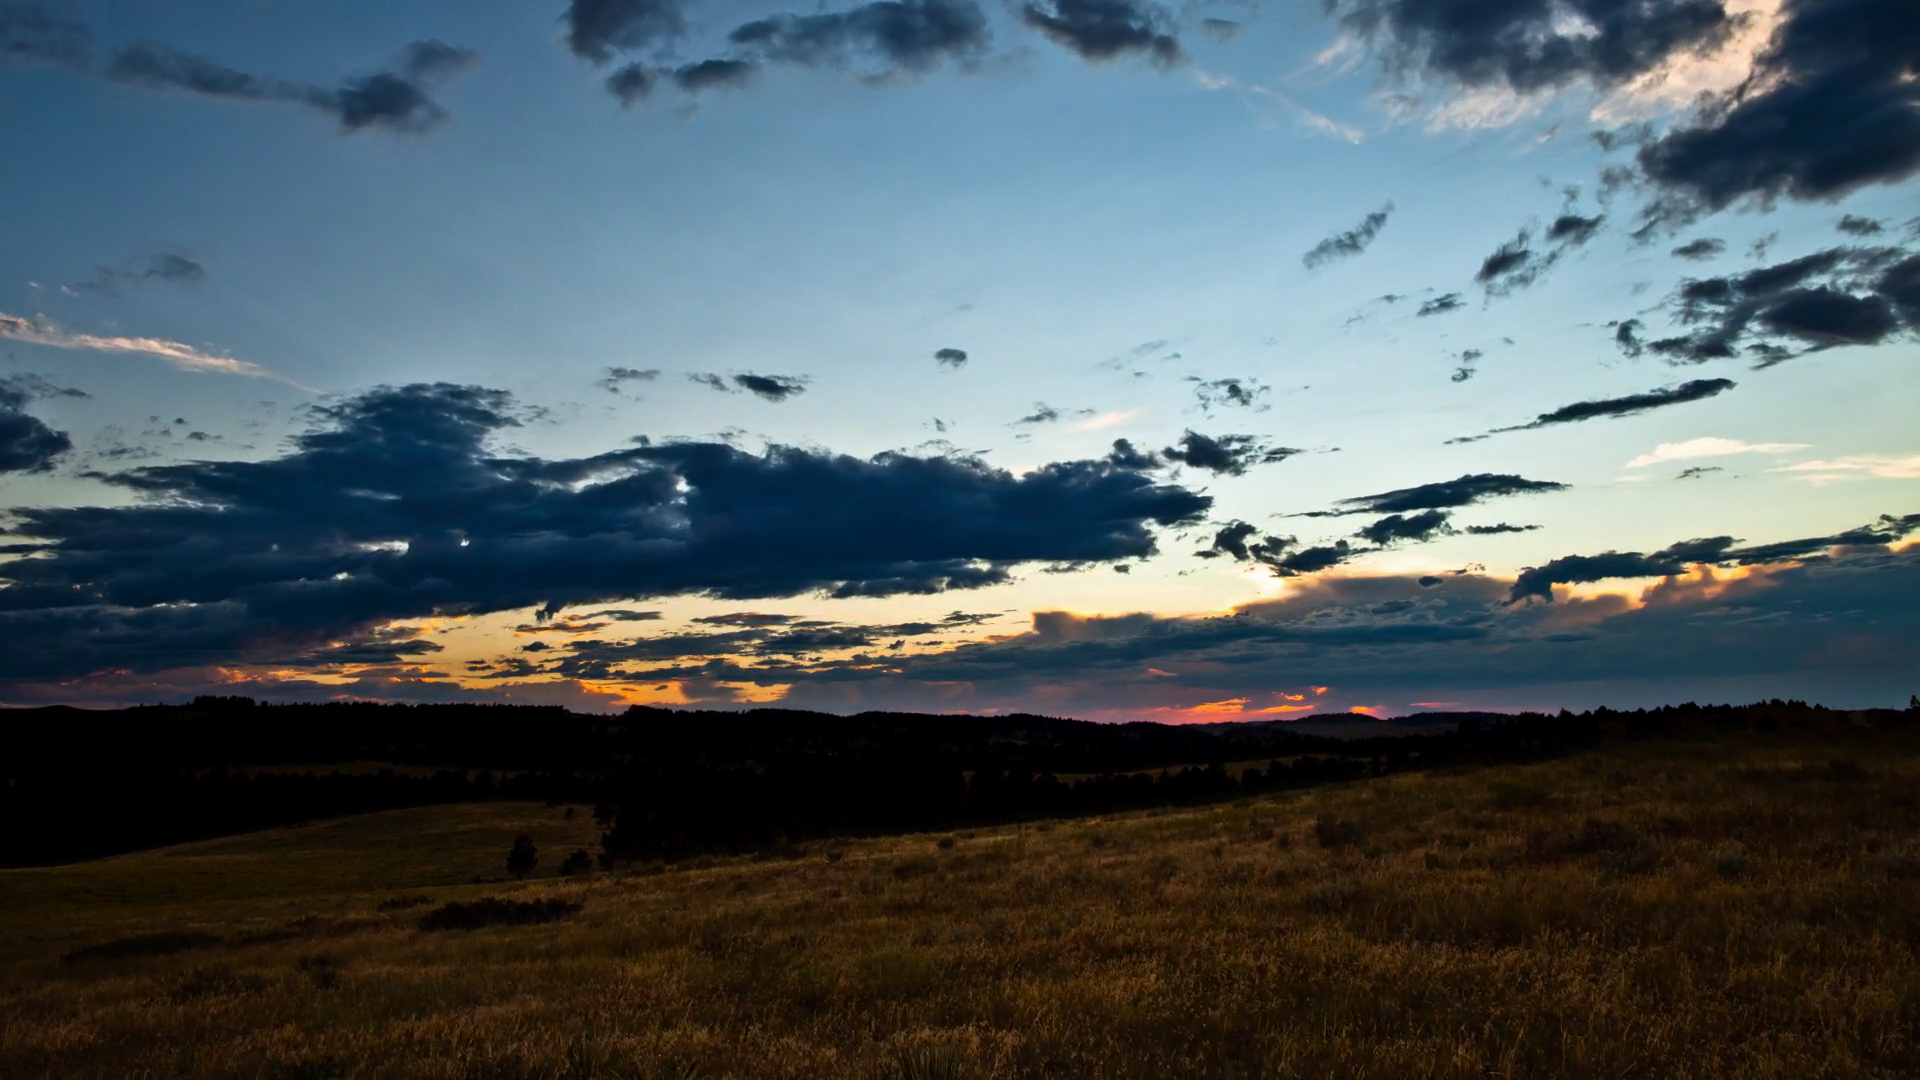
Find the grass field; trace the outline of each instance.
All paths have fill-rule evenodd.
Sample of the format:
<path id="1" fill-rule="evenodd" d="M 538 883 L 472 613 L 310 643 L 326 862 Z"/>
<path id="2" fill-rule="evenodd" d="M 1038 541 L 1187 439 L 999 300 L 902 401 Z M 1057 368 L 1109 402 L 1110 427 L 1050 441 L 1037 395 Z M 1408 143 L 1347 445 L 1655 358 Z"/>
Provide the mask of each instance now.
<path id="1" fill-rule="evenodd" d="M 0 871 L 0 1077 L 778 1078 L 1253 1077 L 1891 1077 L 1920 1075 L 1920 732 L 1877 730 L 1622 743 L 1543 765 L 1401 776 L 1208 807 L 956 833 L 815 844 L 774 857 L 712 860 L 579 881 L 548 876 L 564 854 L 594 838 L 590 816 L 529 803 L 456 806 L 386 813 L 56 868 Z M 444 901 L 560 897 L 586 905 L 578 915 L 541 925 L 424 932 L 420 916 Z M 500 881 L 509 840 L 528 831 L 542 850 L 541 873 L 523 883 Z"/>

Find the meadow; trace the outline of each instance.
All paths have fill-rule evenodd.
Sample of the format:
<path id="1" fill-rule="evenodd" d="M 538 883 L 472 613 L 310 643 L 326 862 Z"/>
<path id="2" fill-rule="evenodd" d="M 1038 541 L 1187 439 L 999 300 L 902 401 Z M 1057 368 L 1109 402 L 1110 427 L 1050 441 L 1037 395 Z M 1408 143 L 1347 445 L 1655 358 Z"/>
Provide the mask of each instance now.
<path id="1" fill-rule="evenodd" d="M 929 834 L 814 842 L 761 853 L 559 878 L 553 868 L 598 835 L 588 810 L 531 803 L 468 804 L 383 812 L 64 866 L 0 871 L 0 1076 L 250 1078 L 660 1078 L 1395 1077 L 1896 1077 L 1920 1072 L 1920 729 L 1882 726 L 1621 740 L 1548 763 L 1411 772 L 1205 806 Z M 582 905 L 550 923 L 423 930 L 423 916 L 482 897 Z M 524 882 L 505 876 L 504 854 L 517 833 L 532 835 L 542 863 Z"/>

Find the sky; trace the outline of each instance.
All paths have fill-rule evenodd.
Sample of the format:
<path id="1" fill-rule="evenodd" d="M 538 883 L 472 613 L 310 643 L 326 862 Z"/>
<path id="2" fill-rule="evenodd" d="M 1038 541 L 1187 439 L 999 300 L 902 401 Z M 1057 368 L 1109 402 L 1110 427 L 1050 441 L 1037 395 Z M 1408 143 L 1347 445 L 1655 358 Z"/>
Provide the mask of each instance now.
<path id="1" fill-rule="evenodd" d="M 1001 712 L 1172 722 L 1797 698 L 1850 708 L 1904 704 L 1920 685 L 1920 16 L 1911 0 L 1217 0 L 895 0 L 803 7 L 749 0 L 340 0 L 0 0 L 0 704 L 124 705 L 236 693 L 272 700 L 505 701 L 608 711 L 636 704 Z"/>

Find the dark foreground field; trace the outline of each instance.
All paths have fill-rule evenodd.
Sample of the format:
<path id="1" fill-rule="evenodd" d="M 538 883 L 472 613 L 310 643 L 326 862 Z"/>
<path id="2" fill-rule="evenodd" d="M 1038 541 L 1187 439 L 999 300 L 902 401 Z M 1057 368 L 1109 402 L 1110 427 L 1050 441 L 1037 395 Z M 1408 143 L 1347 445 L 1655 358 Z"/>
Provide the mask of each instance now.
<path id="1" fill-rule="evenodd" d="M 1400 775 L 1207 807 L 796 848 L 582 880 L 546 876 L 564 853 L 593 839 L 591 818 L 533 802 L 400 810 L 63 867 L 0 871 L 0 1076 L 525 1078 L 780 1077 L 1888 1077 L 1920 1075 L 1920 737 L 1905 727 L 1617 742 L 1549 764 Z M 482 898 L 568 900 L 537 910 L 544 923 L 428 931 L 422 920 L 448 903 Z M 461 884 L 501 873 L 508 840 L 529 831 L 542 851 L 541 872 L 526 883 Z M 512 907 L 454 909 L 457 923 Z"/>

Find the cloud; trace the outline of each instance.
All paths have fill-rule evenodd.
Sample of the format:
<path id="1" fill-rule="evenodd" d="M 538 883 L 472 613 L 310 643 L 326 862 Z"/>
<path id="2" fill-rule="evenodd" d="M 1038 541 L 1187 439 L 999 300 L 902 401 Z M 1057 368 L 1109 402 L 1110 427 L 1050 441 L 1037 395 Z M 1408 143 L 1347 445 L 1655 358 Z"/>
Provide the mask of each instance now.
<path id="1" fill-rule="evenodd" d="M 1379 210 L 1368 214 L 1360 223 L 1352 228 L 1323 239 L 1302 257 L 1303 264 L 1309 269 L 1315 269 L 1328 263 L 1360 255 L 1371 244 L 1383 228 L 1394 208 L 1390 201 Z"/>
<path id="2" fill-rule="evenodd" d="M 968 353 L 960 349 L 948 347 L 936 350 L 933 357 L 939 365 L 957 369 L 965 365 L 969 361 Z"/>
<path id="3" fill-rule="evenodd" d="M 113 295 L 122 284 L 139 284 L 153 281 L 188 284 L 199 282 L 207 276 L 205 266 L 190 257 L 177 252 L 160 252 L 149 257 L 143 267 L 135 269 L 98 268 L 94 281 L 75 283 L 74 289 Z"/>
<path id="4" fill-rule="evenodd" d="M 861 57 L 879 61 L 883 74 L 890 71 L 927 72 L 947 59 L 968 60 L 983 54 L 991 42 L 985 15 L 973 0 L 881 0 L 845 11 L 808 15 L 779 14 L 741 25 L 729 34 L 728 41 L 769 61 L 812 67 L 842 67 Z"/>
<path id="5" fill-rule="evenodd" d="M 618 393 L 627 382 L 654 382 L 662 373 L 656 369 L 641 369 L 619 366 L 605 368 L 607 374 L 595 384 L 612 393 Z"/>
<path id="6" fill-rule="evenodd" d="M 1521 533 L 1540 530 L 1542 526 L 1532 524 L 1528 525 L 1516 525 L 1505 523 L 1499 523 L 1490 525 L 1470 525 L 1465 530 L 1468 534 L 1476 536 Z"/>
<path id="7" fill-rule="evenodd" d="M 413 134 L 424 133 L 440 125 L 448 115 L 427 93 L 430 83 L 465 69 L 477 59 L 477 54 L 433 41 L 410 44 L 395 64 L 398 69 L 346 80 L 337 87 L 329 88 L 243 72 L 156 42 L 139 42 L 120 48 L 100 75 L 108 81 L 147 89 L 177 91 L 226 100 L 301 104 L 333 116 L 348 133 L 375 127 Z"/>
<path id="8" fill-rule="evenodd" d="M 809 381 L 803 377 L 742 373 L 727 377 L 712 373 L 688 373 L 687 378 L 691 381 L 723 393 L 750 392 L 768 401 L 779 402 L 803 392 Z M 650 373 L 641 373 L 638 377 L 651 378 Z"/>
<path id="9" fill-rule="evenodd" d="M 1719 466 L 1697 466 L 1686 468 L 1674 477 L 1680 480 L 1696 479 L 1711 473 L 1725 470 Z"/>
<path id="10" fill-rule="evenodd" d="M 617 52 L 647 49 L 672 43 L 684 34 L 687 26 L 682 4 L 674 0 L 570 0 L 565 17 L 568 48 L 578 56 L 598 64 L 609 63 Z"/>
<path id="11" fill-rule="evenodd" d="M 1671 254 L 1675 257 L 1692 261 L 1703 261 L 1716 257 L 1724 252 L 1726 248 L 1725 242 L 1719 239 L 1702 237 L 1673 248 Z"/>
<path id="12" fill-rule="evenodd" d="M 1196 376 L 1187 376 L 1186 381 L 1193 383 L 1196 399 L 1202 412 L 1210 415 L 1215 407 L 1247 408 L 1258 413 L 1266 411 L 1271 407 L 1260 400 L 1270 392 L 1270 388 L 1255 378 L 1226 378 L 1209 380 Z"/>
<path id="13" fill-rule="evenodd" d="M 1171 32 L 1168 17 L 1152 4 L 1127 0 L 1046 0 L 1025 3 L 1020 10 L 1023 21 L 1061 46 L 1090 61 L 1108 61 L 1130 52 L 1146 55 L 1156 66 L 1167 67 L 1184 60 L 1185 52 Z"/>
<path id="14" fill-rule="evenodd" d="M 1649 554 L 1610 551 L 1596 556 L 1568 556 L 1522 571 L 1510 588 L 1509 604 L 1531 599 L 1553 603 L 1552 585 L 1596 582 L 1615 578 L 1666 577 L 1685 573 L 1694 564 L 1749 565 L 1813 557 L 1834 548 L 1884 545 L 1897 541 L 1920 527 L 1920 513 L 1901 518 L 1883 517 L 1877 523 L 1833 535 L 1737 548 L 1735 538 L 1724 536 L 1687 540 Z"/>
<path id="15" fill-rule="evenodd" d="M 1304 451 L 1295 448 L 1270 446 L 1254 435 L 1230 434 L 1212 437 L 1189 430 L 1185 431 L 1177 446 L 1164 449 L 1161 454 L 1166 460 L 1220 474 L 1238 476 L 1254 465 L 1278 463 Z"/>
<path id="16" fill-rule="evenodd" d="M 1836 226 L 1839 232 L 1862 238 L 1882 233 L 1884 226 L 1880 221 L 1872 218 L 1845 213 Z"/>
<path id="17" fill-rule="evenodd" d="M 1877 455 L 1852 455 L 1833 459 L 1812 461 L 1776 468 L 1768 471 L 1798 474 L 1816 482 L 1862 475 L 1884 478 L 1905 479 L 1920 478 L 1920 454 L 1901 456 Z"/>
<path id="18" fill-rule="evenodd" d="M 1721 42 L 1733 24 L 1721 4 L 1712 0 L 1571 0 L 1562 4 L 1533 0 L 1497 5 L 1455 3 L 1448 0 L 1380 0 L 1335 8 L 1346 30 L 1382 48 L 1389 72 L 1416 75 L 1470 89 L 1511 91 L 1522 95 L 1554 90 L 1582 80 L 1603 88 L 1626 82 L 1679 54 L 1709 50 Z"/>
<path id="19" fill-rule="evenodd" d="M 686 92 L 697 93 L 710 89 L 732 89 L 744 86 L 751 80 L 757 70 L 757 65 L 750 61 L 736 59 L 716 58 L 685 64 L 673 70 L 671 77 L 677 87 Z"/>
<path id="20" fill-rule="evenodd" d="M 155 338 L 94 335 L 68 331 L 43 319 L 32 319 L 0 313 L 0 338 L 55 348 L 153 356 L 187 371 L 285 379 L 255 364 L 203 351 L 181 343 Z"/>
<path id="21" fill-rule="evenodd" d="M 1012 422 L 1013 425 L 1032 425 L 1057 422 L 1061 418 L 1062 414 L 1060 410 L 1043 402 L 1038 402 L 1031 413 Z"/>
<path id="22" fill-rule="evenodd" d="M 1465 474 L 1455 479 L 1340 500 L 1338 504 L 1343 509 L 1317 512 L 1307 516 L 1335 516 L 1364 513 L 1395 513 L 1434 509 L 1448 509 L 1478 504 L 1490 499 L 1514 495 L 1564 491 L 1569 485 L 1556 482 L 1530 480 L 1515 474 Z"/>
<path id="23" fill-rule="evenodd" d="M 1422 542 L 1453 531 L 1449 524 L 1450 514 L 1440 510 L 1430 510 L 1410 515 L 1398 514 L 1383 518 L 1359 530 L 1355 535 L 1378 547 L 1384 547 L 1403 540 Z"/>
<path id="24" fill-rule="evenodd" d="M 807 381 L 803 378 L 773 375 L 760 375 L 748 373 L 733 376 L 733 382 L 742 389 L 769 401 L 779 402 L 805 391 Z"/>
<path id="25" fill-rule="evenodd" d="M 7 2 L 0 4 L 0 61 L 19 64 L 43 63 L 83 69 L 89 61 L 91 49 L 91 33 L 84 25 L 54 16 L 42 4 Z"/>
<path id="26" fill-rule="evenodd" d="M 1733 388 L 1736 384 L 1726 379 L 1692 380 L 1679 385 L 1615 398 L 1598 399 L 1575 403 L 1541 414 L 1528 424 L 1496 429 L 1489 434 L 1534 429 L 1557 424 L 1580 422 L 1596 418 L 1630 416 L 1653 409 L 1706 399 Z"/>
<path id="27" fill-rule="evenodd" d="M 1684 334 L 1648 342 L 1647 347 L 1674 363 L 1696 363 L 1750 353 L 1765 367 L 1794 356 L 1793 345 L 1822 349 L 1843 345 L 1877 344 L 1906 327 L 1920 332 L 1920 256 L 1885 247 L 1835 247 L 1735 275 L 1684 281 L 1669 305 L 1677 322 L 1696 328 Z"/>
<path id="28" fill-rule="evenodd" d="M 1438 297 L 1422 302 L 1416 313 L 1416 317 L 1428 317 L 1449 312 L 1464 306 L 1464 302 L 1460 293 L 1447 293 Z"/>
<path id="29" fill-rule="evenodd" d="M 1785 17 L 1745 81 L 1701 106 L 1691 122 L 1639 147 L 1636 160 L 1641 174 L 1662 192 L 1646 212 L 1651 225 L 1683 223 L 1743 200 L 1764 206 L 1781 197 L 1804 201 L 1831 201 L 1868 185 L 1898 183 L 1920 171 L 1920 84 L 1912 76 L 1920 67 L 1920 34 L 1915 34 L 1912 5 L 1906 0 L 1796 0 L 1785 6 Z"/>
<path id="30" fill-rule="evenodd" d="M 1749 443 L 1741 440 L 1708 436 L 1677 442 L 1660 443 L 1654 450 L 1638 456 L 1627 462 L 1627 468 L 1636 468 L 1676 461 L 1751 453 L 1764 454 L 1779 454 L 1807 448 L 1808 444 L 1798 443 Z"/>
<path id="31" fill-rule="evenodd" d="M 0 378 L 0 474 L 46 472 L 73 447 L 68 433 L 54 430 L 42 421 L 23 410 L 35 398 L 58 394 L 75 395 L 79 391 L 62 391 L 34 377 L 13 376 Z"/>
<path id="32" fill-rule="evenodd" d="M 1639 319 L 1630 318 L 1619 322 L 1616 326 L 1614 338 L 1617 347 L 1629 357 L 1638 357 L 1644 352 L 1645 342 L 1640 336 L 1640 332 L 1645 326 Z"/>
<path id="33" fill-rule="evenodd" d="M 1584 244 L 1600 231 L 1605 221 L 1605 215 L 1586 217 L 1571 213 L 1565 213 L 1555 218 L 1546 231 L 1546 239 L 1555 243 L 1578 246 Z"/>
<path id="34" fill-rule="evenodd" d="M 973 459 L 885 454 L 866 459 L 779 446 L 755 455 L 716 441 L 632 446 L 577 460 L 501 455 L 487 443 L 514 423 L 512 398 L 497 390 L 439 384 L 377 389 L 316 410 L 323 425 L 296 437 L 287 453 L 260 461 L 202 461 L 134 469 L 102 477 L 135 497 L 127 506 L 17 508 L 6 540 L 11 553 L 32 555 L 0 565 L 0 632 L 12 645 L 0 658 L 0 677 L 56 678 L 109 669 L 151 670 L 281 656 L 393 619 L 583 605 L 646 597 L 693 594 L 742 599 L 801 595 L 872 596 L 934 592 L 1002 583 L 1023 563 L 1089 563 L 1143 557 L 1156 551 L 1154 527 L 1195 523 L 1212 500 L 1107 461 L 1047 464 L 1018 477 Z"/>

